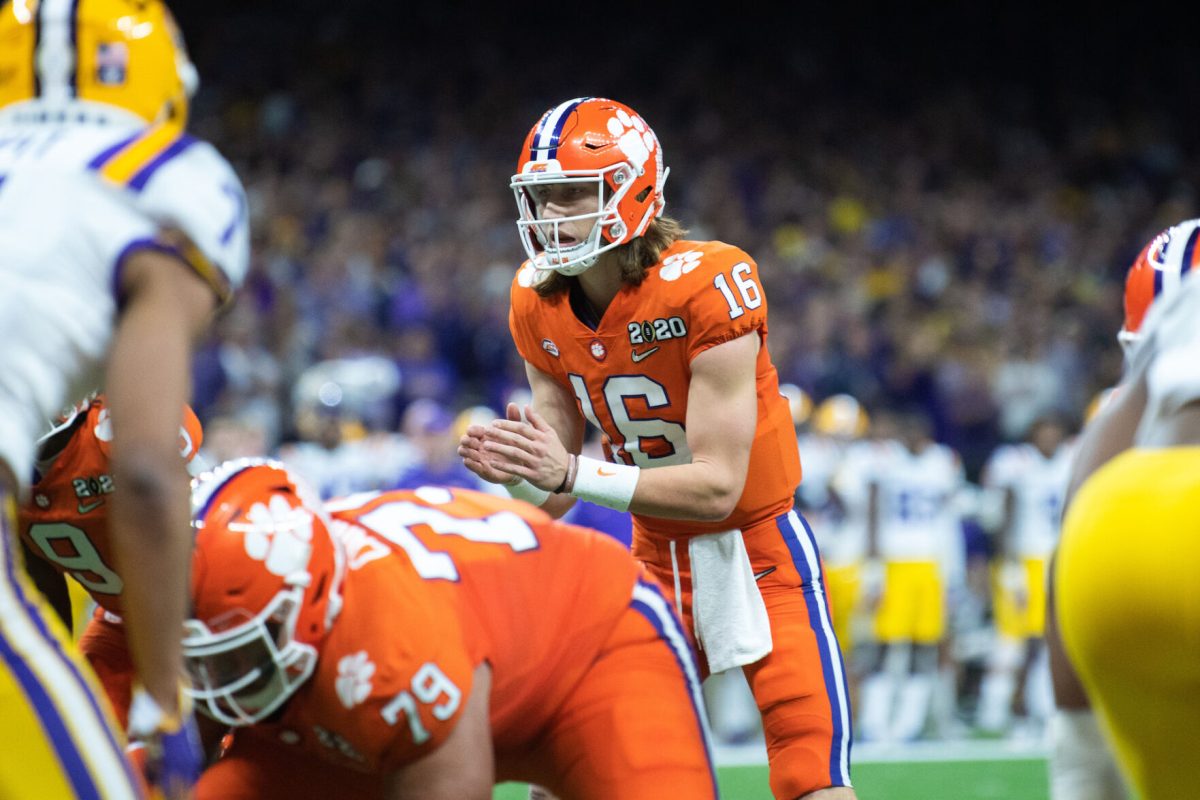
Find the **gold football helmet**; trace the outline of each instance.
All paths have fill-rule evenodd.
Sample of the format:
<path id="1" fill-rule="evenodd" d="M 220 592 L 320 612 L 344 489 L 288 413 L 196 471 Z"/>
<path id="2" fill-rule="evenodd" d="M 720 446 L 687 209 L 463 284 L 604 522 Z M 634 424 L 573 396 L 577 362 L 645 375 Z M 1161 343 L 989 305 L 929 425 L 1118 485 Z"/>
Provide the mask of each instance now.
<path id="1" fill-rule="evenodd" d="M 128 111 L 148 123 L 171 122 L 182 127 L 186 121 L 188 100 L 198 86 L 198 79 L 172 15 L 161 0 L 7 0 L 0 8 L 0 109 L 31 101 L 59 110 L 80 103 L 98 103 Z"/>
<path id="2" fill-rule="evenodd" d="M 827 398 L 817 405 L 812 416 L 812 427 L 819 434 L 851 439 L 857 439 L 866 435 L 870 425 L 870 418 L 858 400 L 847 394 L 837 394 Z"/>

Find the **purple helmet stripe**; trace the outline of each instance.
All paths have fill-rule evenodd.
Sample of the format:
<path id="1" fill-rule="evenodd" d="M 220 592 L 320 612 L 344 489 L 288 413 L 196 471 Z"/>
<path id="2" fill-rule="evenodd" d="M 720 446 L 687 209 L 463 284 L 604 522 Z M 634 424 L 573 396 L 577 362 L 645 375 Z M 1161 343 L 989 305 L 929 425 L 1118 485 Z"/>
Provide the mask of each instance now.
<path id="1" fill-rule="evenodd" d="M 581 103 L 591 99 L 590 97 L 579 97 L 565 102 L 548 111 L 543 117 L 533 138 L 531 145 L 530 158 L 535 161 L 546 161 L 556 158 L 559 141 L 566 120 L 570 115 Z"/>

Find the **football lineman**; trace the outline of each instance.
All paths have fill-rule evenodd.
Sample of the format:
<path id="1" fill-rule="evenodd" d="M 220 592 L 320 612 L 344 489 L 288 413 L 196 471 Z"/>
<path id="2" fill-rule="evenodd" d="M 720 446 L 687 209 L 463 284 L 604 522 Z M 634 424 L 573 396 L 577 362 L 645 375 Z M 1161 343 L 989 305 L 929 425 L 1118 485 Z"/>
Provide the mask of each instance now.
<path id="1" fill-rule="evenodd" d="M 0 571 L 0 690 L 7 744 L 0 752 L 0 796 L 125 798 L 136 794 L 135 781 L 89 671 L 44 612 L 20 570 L 16 550 L 15 503 L 28 497 L 39 435 L 64 406 L 104 384 L 114 433 L 110 477 L 122 489 L 106 500 L 117 568 L 124 581 L 122 600 L 138 683 L 134 693 L 130 731 L 148 742 L 154 781 L 172 796 L 185 792 L 199 765 L 188 712 L 180 697 L 181 656 L 178 632 L 184 617 L 190 536 L 187 525 L 188 477 L 176 449 L 182 410 L 190 392 L 190 353 L 213 313 L 241 280 L 248 263 L 247 203 L 237 175 L 213 148 L 183 132 L 196 77 L 173 19 L 160 0 L 14 0 L 0 5 L 0 325 Z"/>
<path id="2" fill-rule="evenodd" d="M 1056 709 L 1052 722 L 1051 787 L 1053 800 L 1120 800 L 1126 796 L 1111 753 L 1105 743 L 1092 710 L 1090 701 L 1076 672 L 1063 650 L 1054 612 L 1054 572 L 1052 568 L 1046 638 Z M 1164 230 L 1147 243 L 1127 272 L 1124 300 L 1124 324 L 1117 337 L 1125 351 L 1127 370 L 1130 358 L 1140 339 L 1143 322 L 1157 298 L 1174 296 L 1199 259 L 1197 243 L 1200 238 L 1200 220 L 1187 220 Z M 1119 388 L 1115 388 L 1100 399 L 1097 422 L 1120 395 Z"/>
<path id="3" fill-rule="evenodd" d="M 232 741 L 196 785 L 197 800 L 268 797 L 384 800 L 485 800 L 497 781 L 530 781 L 570 799 L 717 797 L 698 671 L 687 637 L 665 594 L 621 544 L 604 534 L 558 522 L 527 504 L 477 491 L 439 487 L 367 493 L 322 505 L 312 488 L 278 462 L 228 462 L 195 480 L 194 491 L 196 541 L 191 582 L 192 618 L 187 622 L 183 653 L 201 711 L 232 729 Z"/>
<path id="4" fill-rule="evenodd" d="M 849 775 L 850 715 L 842 658 L 831 622 L 817 545 L 808 525 L 792 506 L 801 466 L 789 407 L 767 349 L 767 303 L 755 261 L 742 250 L 722 242 L 686 240 L 679 223 L 663 214 L 666 176 L 662 147 L 651 128 L 632 108 L 611 99 L 582 97 L 557 104 L 541 117 L 525 139 L 511 183 L 519 209 L 518 232 L 529 257 L 513 279 L 509 325 L 534 396 L 529 408 L 507 407 L 505 419 L 467 429 L 459 454 L 480 475 L 560 517 L 577 498 L 633 513 L 633 552 L 674 595 L 688 629 L 694 632 L 706 672 L 743 668 L 763 719 L 773 793 L 777 797 L 853 798 Z M 586 423 L 602 430 L 612 442 L 614 462 L 580 455 Z"/>
<path id="5" fill-rule="evenodd" d="M 125 581 L 115 568 L 108 519 L 109 501 L 116 490 L 110 465 L 110 451 L 113 438 L 110 412 L 102 395 L 87 398 L 40 440 L 37 456 L 37 478 L 32 485 L 29 498 L 18 511 L 19 533 L 28 555 L 26 565 L 31 577 L 68 627 L 73 623 L 68 597 L 67 575 L 85 589 L 97 608 L 78 639 L 80 650 L 98 677 L 122 730 L 126 727 L 132 695 L 133 673 L 122 620 L 121 598 Z M 191 471 L 200 469 L 197 454 L 203 442 L 202 428 L 192 409 L 185 407 L 178 441 L 179 455 Z"/>
<path id="6" fill-rule="evenodd" d="M 1055 561 L 1055 586 L 1058 629 L 1066 651 L 1102 721 L 1101 730 L 1115 750 L 1122 773 L 1143 800 L 1192 796 L 1196 793 L 1197 771 L 1191 755 L 1200 731 L 1200 708 L 1193 690 L 1200 676 L 1192 645 L 1200 635 L 1200 606 L 1196 602 L 1196 576 L 1200 570 L 1200 550 L 1195 511 L 1200 503 L 1200 404 L 1200 358 L 1200 282 L 1187 277 L 1173 296 L 1157 302 L 1146 317 L 1144 338 L 1134 349 L 1127 376 L 1107 409 L 1084 431 L 1071 478 L 1061 543 Z M 1187 245 L 1191 247 L 1198 236 L 1193 230 Z"/>

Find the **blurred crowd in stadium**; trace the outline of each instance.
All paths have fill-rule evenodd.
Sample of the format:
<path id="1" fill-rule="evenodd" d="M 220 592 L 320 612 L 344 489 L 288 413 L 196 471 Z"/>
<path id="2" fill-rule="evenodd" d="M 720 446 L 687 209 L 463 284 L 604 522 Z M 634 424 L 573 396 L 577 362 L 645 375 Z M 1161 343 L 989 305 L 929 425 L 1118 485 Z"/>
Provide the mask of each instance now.
<path id="1" fill-rule="evenodd" d="M 197 101 L 194 130 L 228 154 L 249 190 L 254 237 L 252 269 L 245 288 L 197 359 L 195 404 L 212 458 L 279 452 L 293 462 L 332 494 L 425 481 L 470 482 L 452 451 L 466 420 L 499 408 L 527 383 L 507 330 L 509 281 L 523 259 L 508 182 L 527 123 L 562 95 L 612 92 L 652 119 L 670 166 L 680 167 L 667 189 L 668 208 L 697 238 L 733 241 L 757 258 L 771 304 L 769 347 L 781 377 L 813 408 L 837 394 L 851 397 L 875 421 L 895 409 L 919 412 L 935 440 L 962 460 L 962 485 L 946 493 L 960 569 L 948 586 L 954 610 L 937 663 L 953 665 L 950 720 L 978 722 L 973 714 L 995 645 L 989 564 L 1000 516 L 985 486 L 987 461 L 1004 445 L 1027 440 L 1035 422 L 1056 414 L 1064 437 L 1076 432 L 1090 403 L 1121 375 L 1119 346 L 1124 272 L 1151 235 L 1194 212 L 1196 159 L 1173 122 L 1149 106 L 1121 112 L 1087 93 L 1029 98 L 994 87 L 982 94 L 948 81 L 898 98 L 840 89 L 836 60 L 745 61 L 735 71 L 703 49 L 681 50 L 652 79 L 630 62 L 588 57 L 589 84 L 529 75 L 523 49 L 481 43 L 438 58 L 444 39 L 423 44 L 411 36 L 392 50 L 365 30 L 346 31 L 347 18 L 274 20 L 283 30 L 266 55 L 250 47 L 256 12 L 245 9 L 219 36 L 189 22 L 181 13 L 207 84 Z M 847 436 L 846 431 L 809 431 L 809 416 L 798 412 L 799 435 Z M 300 48 L 286 33 L 307 27 L 320 33 Z M 627 538 L 628 522 L 614 517 L 601 522 Z M 953 733 L 933 716 L 924 733 Z M 801 446 L 806 476 L 818 472 Z M 807 477 L 800 494 L 823 490 Z M 874 434 L 863 428 L 848 435 L 864 441 Z M 726 738 L 743 737 L 731 722 Z"/>

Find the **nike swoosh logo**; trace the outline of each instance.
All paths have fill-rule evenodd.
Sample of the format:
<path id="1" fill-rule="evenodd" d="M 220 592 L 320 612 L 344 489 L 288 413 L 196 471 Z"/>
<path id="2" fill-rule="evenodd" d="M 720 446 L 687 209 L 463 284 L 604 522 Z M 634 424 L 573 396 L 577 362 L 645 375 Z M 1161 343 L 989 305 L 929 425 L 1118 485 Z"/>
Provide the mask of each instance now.
<path id="1" fill-rule="evenodd" d="M 77 510 L 79 514 L 85 514 L 101 506 L 105 501 L 101 499 L 89 504 L 85 504 L 81 501 L 78 505 Z"/>
<path id="2" fill-rule="evenodd" d="M 766 576 L 774 572 L 778 568 L 775 566 L 773 566 L 753 575 L 756 582 L 757 581 Z"/>
<path id="3" fill-rule="evenodd" d="M 631 356 L 632 360 L 636 363 L 648 357 L 660 349 L 658 345 L 641 353 L 632 350 Z"/>
<path id="4" fill-rule="evenodd" d="M 611 472 L 606 470 L 602 468 L 597 468 L 597 476 L 608 477 L 614 476 L 617 474 L 615 471 Z"/>

